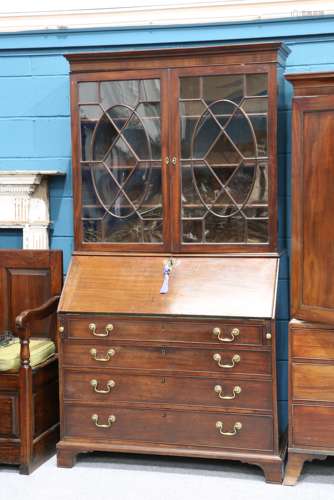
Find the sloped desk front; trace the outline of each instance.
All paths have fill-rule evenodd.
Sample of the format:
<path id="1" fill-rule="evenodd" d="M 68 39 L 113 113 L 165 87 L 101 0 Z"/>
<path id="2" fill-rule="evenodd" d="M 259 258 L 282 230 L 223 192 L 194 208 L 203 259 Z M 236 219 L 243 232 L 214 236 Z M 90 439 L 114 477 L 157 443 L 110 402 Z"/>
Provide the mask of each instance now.
<path id="1" fill-rule="evenodd" d="M 279 445 L 277 408 L 275 337 L 275 319 L 278 257 L 221 257 L 173 256 L 168 293 L 160 294 L 163 277 L 163 268 L 170 256 L 97 256 L 75 255 L 72 260 L 59 307 L 60 343 L 62 436 L 58 448 L 58 466 L 73 466 L 77 453 L 94 450 L 233 459 L 256 464 L 262 467 L 268 482 L 281 482 L 283 452 Z"/>

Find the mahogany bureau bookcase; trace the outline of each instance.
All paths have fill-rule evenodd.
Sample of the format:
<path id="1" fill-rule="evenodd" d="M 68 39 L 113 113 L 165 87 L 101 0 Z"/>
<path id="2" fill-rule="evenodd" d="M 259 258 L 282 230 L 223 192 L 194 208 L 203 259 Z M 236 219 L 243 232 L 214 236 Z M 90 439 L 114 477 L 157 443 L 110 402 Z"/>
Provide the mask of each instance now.
<path id="1" fill-rule="evenodd" d="M 285 76 L 293 84 L 294 92 L 292 114 L 293 146 L 292 159 L 292 253 L 291 320 L 289 331 L 289 457 L 285 480 L 285 484 L 296 484 L 305 461 L 323 458 L 334 453 L 334 232 L 334 73 L 322 73 L 292 74 Z"/>
<path id="2" fill-rule="evenodd" d="M 21 341 L 20 356 L 20 367 L 0 372 L 0 464 L 20 465 L 20 473 L 28 474 L 44 461 L 54 454 L 59 435 L 58 365 L 58 356 L 54 352 L 54 346 L 50 341 L 52 348 L 51 355 L 40 357 L 40 363 L 32 367 L 30 362 L 31 348 L 31 340 L 35 343 L 36 337 L 51 340 L 56 343 L 56 312 L 62 285 L 62 252 L 58 250 L 0 250 L 0 337 L 19 336 Z"/>
<path id="3" fill-rule="evenodd" d="M 75 248 L 59 307 L 61 403 L 61 439 L 58 445 L 58 466 L 72 467 L 78 453 L 97 450 L 233 459 L 260 465 L 269 482 L 281 482 L 285 446 L 279 440 L 277 408 L 275 315 L 279 255 L 277 251 L 277 190 L 276 141 L 279 92 L 287 50 L 278 43 L 137 52 L 70 54 L 74 196 L 75 208 Z"/>

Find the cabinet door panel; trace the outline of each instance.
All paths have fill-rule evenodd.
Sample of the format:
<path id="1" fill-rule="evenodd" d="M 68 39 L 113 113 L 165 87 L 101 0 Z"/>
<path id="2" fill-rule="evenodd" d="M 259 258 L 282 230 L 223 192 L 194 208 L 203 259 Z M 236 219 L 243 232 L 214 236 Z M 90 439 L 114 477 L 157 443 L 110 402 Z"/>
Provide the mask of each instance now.
<path id="1" fill-rule="evenodd" d="M 76 233 L 81 247 L 99 250 L 100 248 L 144 250 L 163 250 L 167 239 L 167 186 L 163 187 L 165 182 L 162 159 L 165 155 L 166 141 L 163 136 L 167 129 L 166 122 L 167 118 L 166 103 L 162 103 L 162 96 L 164 91 L 163 74 L 155 72 L 128 72 L 124 74 L 95 75 L 95 81 L 77 81 L 78 103 L 75 110 L 78 120 L 78 129 L 79 142 L 74 161 L 76 172 L 75 185 L 80 185 L 80 219 L 77 223 Z"/>
<path id="2" fill-rule="evenodd" d="M 294 105 L 294 118 L 293 127 L 294 139 L 293 182 L 293 240 L 292 263 L 293 268 L 292 299 L 292 315 L 296 318 L 311 321 L 322 321 L 330 323 L 334 321 L 334 289 L 332 276 L 334 248 L 333 229 L 333 217 L 329 215 L 334 213 L 334 143 L 332 139 L 334 135 L 334 97 L 319 96 L 310 98 L 296 99 Z"/>
<path id="3" fill-rule="evenodd" d="M 251 245 L 258 248 L 269 246 L 271 237 L 269 226 L 271 203 L 269 189 L 269 169 L 269 146 L 275 115 L 269 122 L 268 103 L 271 99 L 269 76 L 265 69 L 243 68 L 218 68 L 207 70 L 200 68 L 177 72 L 175 85 L 178 89 L 179 142 L 180 196 L 179 230 L 181 247 L 184 251 L 196 249 L 208 251 L 223 248 L 244 249 Z"/>

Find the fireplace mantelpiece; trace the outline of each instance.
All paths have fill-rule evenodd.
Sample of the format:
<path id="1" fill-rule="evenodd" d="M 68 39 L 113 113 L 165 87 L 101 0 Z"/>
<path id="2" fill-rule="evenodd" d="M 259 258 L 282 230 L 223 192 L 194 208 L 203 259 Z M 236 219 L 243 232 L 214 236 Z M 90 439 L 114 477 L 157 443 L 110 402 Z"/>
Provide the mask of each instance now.
<path id="1" fill-rule="evenodd" d="M 64 175 L 64 173 L 56 170 L 45 171 L 13 170 L 15 171 L 0 171 L 0 228 L 15 228 L 23 230 L 23 249 L 45 249 L 49 248 L 49 239 L 48 230 L 50 223 L 48 181 L 48 177 L 52 175 Z"/>

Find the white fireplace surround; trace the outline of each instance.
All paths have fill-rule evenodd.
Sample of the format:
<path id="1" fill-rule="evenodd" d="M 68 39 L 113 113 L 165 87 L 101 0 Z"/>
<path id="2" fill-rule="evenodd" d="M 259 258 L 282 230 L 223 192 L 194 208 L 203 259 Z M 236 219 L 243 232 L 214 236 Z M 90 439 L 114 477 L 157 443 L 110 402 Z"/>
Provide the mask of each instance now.
<path id="1" fill-rule="evenodd" d="M 49 176 L 54 175 L 64 175 L 64 173 L 55 170 L 45 171 L 17 171 L 1 171 L 0 172 L 0 228 L 14 228 L 23 230 L 23 249 L 49 249 L 49 230 L 50 222 L 49 203 L 48 180 Z"/>

